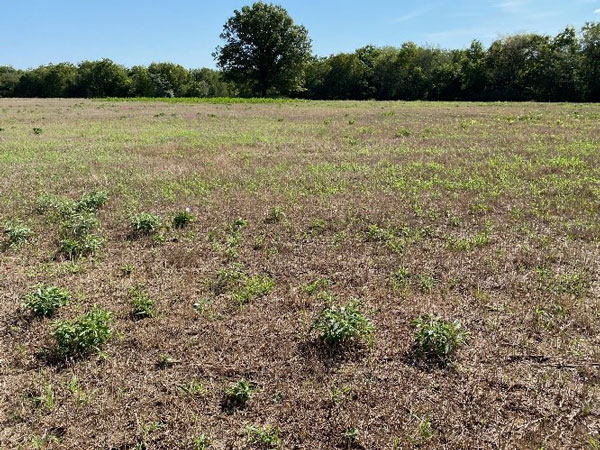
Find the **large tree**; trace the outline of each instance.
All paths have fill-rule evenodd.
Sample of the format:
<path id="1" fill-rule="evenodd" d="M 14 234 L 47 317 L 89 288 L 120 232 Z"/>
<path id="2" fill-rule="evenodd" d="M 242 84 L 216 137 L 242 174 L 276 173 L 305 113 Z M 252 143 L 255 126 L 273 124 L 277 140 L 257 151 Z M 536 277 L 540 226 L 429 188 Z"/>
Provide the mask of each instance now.
<path id="1" fill-rule="evenodd" d="M 223 72 L 225 79 L 247 87 L 255 95 L 265 96 L 269 94 L 286 94 L 301 88 L 304 76 L 304 68 L 311 55 L 311 43 L 305 26 L 296 25 L 285 9 L 280 6 L 258 2 L 235 11 L 233 16 L 226 23 L 220 36 L 225 42 L 223 46 L 219 46 L 214 54 L 218 66 Z"/>

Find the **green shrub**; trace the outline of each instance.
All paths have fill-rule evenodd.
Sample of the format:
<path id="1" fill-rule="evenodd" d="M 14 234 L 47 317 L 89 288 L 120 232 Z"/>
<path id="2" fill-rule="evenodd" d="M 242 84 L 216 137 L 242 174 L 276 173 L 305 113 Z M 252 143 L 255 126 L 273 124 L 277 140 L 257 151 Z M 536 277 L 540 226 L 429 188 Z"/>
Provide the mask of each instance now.
<path id="1" fill-rule="evenodd" d="M 32 230 L 28 227 L 22 223 L 18 221 L 9 221 L 4 224 L 4 234 L 6 235 L 9 246 L 17 246 L 28 241 L 33 234 Z"/>
<path id="2" fill-rule="evenodd" d="M 57 354 L 62 357 L 74 356 L 100 350 L 103 344 L 111 337 L 112 333 L 110 326 L 112 319 L 112 313 L 97 307 L 95 307 L 84 315 L 74 321 L 64 320 L 58 321 L 53 324 L 53 334 L 57 342 Z"/>
<path id="3" fill-rule="evenodd" d="M 247 426 L 245 429 L 247 436 L 247 443 L 256 447 L 268 449 L 280 448 L 281 444 L 280 432 L 278 428 L 272 425 L 268 424 L 263 427 L 252 425 Z"/>
<path id="4" fill-rule="evenodd" d="M 173 219 L 173 226 L 176 228 L 183 228 L 193 221 L 194 219 L 193 215 L 190 213 L 188 209 L 184 210 L 183 210 L 176 213 Z"/>
<path id="5" fill-rule="evenodd" d="M 33 292 L 25 296 L 24 301 L 24 305 L 29 308 L 36 316 L 50 316 L 54 314 L 57 309 L 67 304 L 70 299 L 70 293 L 66 290 L 56 286 L 51 286 L 40 284 L 34 288 Z"/>
<path id="6" fill-rule="evenodd" d="M 162 222 L 159 216 L 155 214 L 147 213 L 139 213 L 134 216 L 131 220 L 130 224 L 132 229 L 133 234 L 138 235 L 147 235 L 155 233 L 161 228 Z"/>
<path id="7" fill-rule="evenodd" d="M 141 288 L 138 287 L 131 289 L 130 294 L 132 298 L 133 316 L 138 319 L 156 317 L 155 303 L 153 299 Z"/>
<path id="8" fill-rule="evenodd" d="M 43 131 L 42 128 L 36 127 L 33 128 L 33 133 L 36 135 L 40 135 L 42 132 Z"/>
<path id="9" fill-rule="evenodd" d="M 431 315 L 425 315 L 414 320 L 415 328 L 415 349 L 417 354 L 421 357 L 431 359 L 444 360 L 448 360 L 457 347 L 464 343 L 468 336 L 468 332 L 464 329 L 459 321 L 447 321 Z"/>
<path id="10" fill-rule="evenodd" d="M 211 447 L 212 443 L 210 437 L 203 433 L 198 436 L 193 438 L 193 440 L 194 450 L 207 450 Z"/>
<path id="11" fill-rule="evenodd" d="M 231 385 L 225 392 L 225 404 L 230 407 L 244 407 L 250 398 L 253 393 L 256 389 L 256 385 L 253 383 L 243 379 Z"/>
<path id="12" fill-rule="evenodd" d="M 99 209 L 104 206 L 108 199 L 108 194 L 106 191 L 98 190 L 83 194 L 81 198 L 76 202 L 74 206 L 76 211 L 80 212 L 83 211 L 95 211 Z"/>
<path id="13" fill-rule="evenodd" d="M 101 247 L 102 241 L 99 237 L 92 233 L 98 225 L 98 220 L 93 212 L 85 211 L 81 212 L 75 212 L 71 214 L 61 222 L 59 234 L 59 253 L 64 255 L 70 259 L 75 259 L 82 256 L 87 256 L 93 254 Z"/>
<path id="14" fill-rule="evenodd" d="M 324 308 L 320 313 L 313 324 L 313 327 L 320 332 L 320 339 L 328 345 L 340 345 L 356 339 L 360 340 L 364 339 L 371 341 L 374 330 L 373 326 L 369 319 L 360 311 L 361 304 L 359 300 L 353 300 L 346 305 L 330 305 Z"/>

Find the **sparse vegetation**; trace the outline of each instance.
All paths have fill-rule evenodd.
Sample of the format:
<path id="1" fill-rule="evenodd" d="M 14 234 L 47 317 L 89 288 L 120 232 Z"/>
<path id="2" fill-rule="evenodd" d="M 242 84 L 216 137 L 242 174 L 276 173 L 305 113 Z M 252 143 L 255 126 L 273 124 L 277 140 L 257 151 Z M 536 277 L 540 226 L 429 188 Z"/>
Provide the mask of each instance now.
<path id="1" fill-rule="evenodd" d="M 247 435 L 247 442 L 256 448 L 269 449 L 280 448 L 282 441 L 280 435 L 279 429 L 271 424 L 268 424 L 262 427 L 254 425 L 250 425 L 245 428 L 245 431 Z"/>
<path id="2" fill-rule="evenodd" d="M 593 104 L 336 101 L 167 99 L 119 102 L 99 100 L 0 99 L 2 131 L 0 142 L 0 374 L 0 448 L 109 446 L 115 448 L 259 448 L 262 443 L 247 443 L 246 426 L 278 425 L 282 448 L 482 448 L 500 442 L 507 447 L 580 448 L 598 441 L 596 405 L 600 303 L 598 299 L 599 261 L 598 106 Z M 154 233 L 135 233 L 129 223 L 133 212 L 153 212 L 164 219 Z M 2 227 L 9 221 L 33 230 L 28 240 L 14 246 Z M 190 208 L 194 221 L 178 229 L 173 216 Z M 47 294 L 41 286 L 69 290 L 71 299 Z M 57 252 L 61 239 L 75 244 Z M 44 127 L 40 137 L 31 132 L 32 126 Z M 88 314 L 95 303 L 104 313 Z M 86 245 L 89 236 L 103 245 Z"/>

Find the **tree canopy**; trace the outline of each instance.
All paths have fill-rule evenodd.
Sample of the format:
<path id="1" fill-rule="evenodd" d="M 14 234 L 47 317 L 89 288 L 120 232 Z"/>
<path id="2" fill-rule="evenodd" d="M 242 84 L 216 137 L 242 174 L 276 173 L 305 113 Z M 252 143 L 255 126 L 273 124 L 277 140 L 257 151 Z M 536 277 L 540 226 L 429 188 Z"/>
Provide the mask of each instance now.
<path id="1" fill-rule="evenodd" d="M 305 66 L 311 55 L 311 42 L 308 36 L 308 32 L 304 26 L 297 25 L 282 6 L 258 2 L 235 11 L 233 16 L 225 24 L 220 36 L 225 42 L 223 46 L 219 46 L 214 54 L 218 66 L 222 71 L 225 79 L 232 81 L 257 95 L 264 97 L 268 94 L 288 94 L 301 88 L 304 77 Z"/>

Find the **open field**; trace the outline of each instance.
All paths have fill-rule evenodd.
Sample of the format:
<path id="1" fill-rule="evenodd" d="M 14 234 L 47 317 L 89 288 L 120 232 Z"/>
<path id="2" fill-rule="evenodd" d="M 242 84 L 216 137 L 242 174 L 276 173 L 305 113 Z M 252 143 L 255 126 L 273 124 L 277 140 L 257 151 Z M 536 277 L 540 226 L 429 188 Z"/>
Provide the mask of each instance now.
<path id="1" fill-rule="evenodd" d="M 600 105 L 515 103 L 289 102 L 234 104 L 0 99 L 0 222 L 10 228 L 0 252 L 0 448 L 226 449 L 251 448 L 323 449 L 464 448 L 600 448 Z M 57 346 L 54 321 L 77 318 L 95 306 L 112 313 L 111 336 L 99 349 L 69 356 Z M 372 335 L 336 346 L 323 342 L 313 324 L 327 303 L 343 304 L 359 298 L 360 309 L 373 325 Z M 415 319 L 426 314 L 460 322 L 469 335 L 448 361 L 425 358 L 415 350 Z M 75 200 L 98 189 L 109 195 L 88 217 L 94 248 L 85 256 L 59 249 L 59 239 L 71 230 Z M 40 282 L 70 291 L 70 299 L 49 317 L 37 317 L 24 302 Z M 132 217 L 142 211 L 159 215 L 163 225 L 154 230 L 138 219 L 138 233 L 131 230 Z M 249 400 L 232 402 L 227 389 L 245 379 Z M 188 208 L 195 220 L 180 229 L 172 224 L 173 215 Z M 273 426 L 262 433 L 247 427 Z"/>

